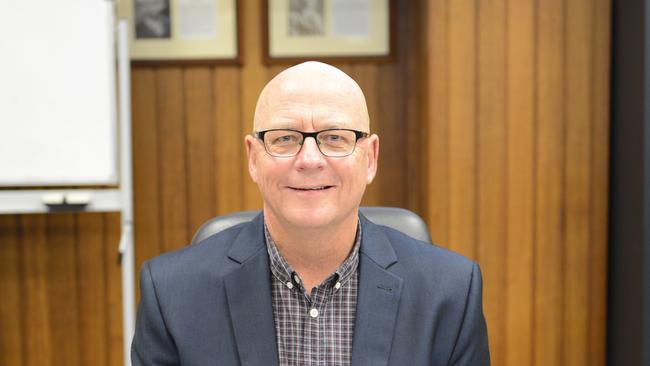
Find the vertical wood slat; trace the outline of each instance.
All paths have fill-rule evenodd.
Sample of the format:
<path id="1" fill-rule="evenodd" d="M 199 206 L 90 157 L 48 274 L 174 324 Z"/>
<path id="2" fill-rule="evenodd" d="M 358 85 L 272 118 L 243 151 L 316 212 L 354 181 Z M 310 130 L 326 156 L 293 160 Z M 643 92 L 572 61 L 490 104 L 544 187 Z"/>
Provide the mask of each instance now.
<path id="1" fill-rule="evenodd" d="M 212 103 L 212 93 L 213 87 L 211 70 L 207 68 L 185 69 L 184 76 L 184 93 L 185 97 L 184 104 L 188 106 L 185 110 L 186 132 L 187 139 L 186 144 L 187 186 L 188 222 L 187 230 L 190 236 L 199 228 L 201 224 L 216 214 L 214 189 L 215 183 L 215 164 L 213 152 L 214 123 Z"/>
<path id="2" fill-rule="evenodd" d="M 0 215 L 0 289 L 3 299 L 0 303 L 0 365 L 23 365 L 23 326 L 21 322 L 23 315 L 21 291 L 21 282 L 22 284 L 20 261 L 21 257 L 20 242 L 20 235 L 17 216 L 11 215 Z"/>
<path id="3" fill-rule="evenodd" d="M 486 318 L 491 330 L 490 338 L 491 361 L 497 365 L 504 365 L 507 346 L 505 339 L 505 315 L 502 309 L 505 299 L 505 268 L 506 194 L 506 149 L 507 143 L 505 117 L 505 57 L 506 53 L 505 40 L 505 1 L 478 1 L 478 23 L 477 27 L 478 41 L 478 97 L 476 121 L 477 147 L 477 209 L 478 213 L 477 232 L 477 258 L 480 263 L 484 278 L 484 299 Z"/>
<path id="4" fill-rule="evenodd" d="M 241 127 L 239 142 L 243 140 L 244 136 L 251 133 L 253 126 L 253 122 L 254 112 L 258 96 L 267 81 L 268 75 L 268 69 L 261 63 L 262 57 L 262 42 L 259 35 L 262 34 L 261 25 L 262 16 L 267 16 L 261 12 L 260 2 L 252 1 L 244 1 L 240 10 L 247 14 L 244 18 L 245 40 L 243 50 L 247 61 L 240 70 L 241 84 L 242 85 L 240 99 Z M 249 177 L 247 160 L 243 159 L 241 168 L 243 172 L 243 197 L 244 209 L 249 210 L 258 209 L 262 209 L 262 201 L 256 185 L 251 180 Z"/>
<path id="5" fill-rule="evenodd" d="M 47 249 L 47 295 L 51 302 L 48 307 L 51 330 L 52 354 L 52 363 L 56 365 L 80 365 L 79 345 L 80 341 L 79 334 L 79 317 L 77 283 L 77 266 L 75 236 L 70 234 L 75 232 L 74 214 L 69 213 L 49 214 L 46 221 Z"/>
<path id="6" fill-rule="evenodd" d="M 101 213 L 83 213 L 76 215 L 77 238 L 76 249 L 78 254 L 77 259 L 78 270 L 77 275 L 77 283 L 79 294 L 80 340 L 79 350 L 81 354 L 80 359 L 82 365 L 106 365 L 107 353 L 107 335 L 105 331 L 107 324 L 105 316 L 107 309 L 106 286 L 107 282 L 104 255 L 104 221 Z"/>
<path id="7" fill-rule="evenodd" d="M 533 365 L 532 357 L 533 349 L 534 245 L 535 206 L 534 202 L 535 180 L 534 166 L 535 152 L 535 56 L 535 15 L 534 0 L 520 0 L 507 3 L 507 121 L 507 217 L 507 249 L 505 270 L 507 282 L 507 288 L 505 308 L 501 310 L 505 315 L 506 321 L 505 329 L 506 357 L 504 364 L 509 366 L 526 365 Z"/>
<path id="8" fill-rule="evenodd" d="M 107 340 L 106 346 L 108 350 L 106 364 L 110 366 L 123 366 L 123 345 L 122 340 L 123 332 L 122 309 L 121 270 L 120 266 L 117 261 L 117 245 L 120 239 L 120 215 L 116 213 L 103 213 L 104 229 L 104 253 L 106 285 L 106 291 L 107 305 L 105 314 L 107 326 L 105 329 Z"/>
<path id="9" fill-rule="evenodd" d="M 406 175 L 408 145 L 406 144 L 407 120 L 402 117 L 401 105 L 394 103 L 385 103 L 396 95 L 404 95 L 405 91 L 403 86 L 404 80 L 397 75 L 398 71 L 394 65 L 378 65 L 376 77 L 377 82 L 375 87 L 376 93 L 372 110 L 379 125 L 380 134 L 380 152 L 378 164 L 378 174 L 371 185 L 374 189 L 369 192 L 375 194 L 373 205 L 398 206 L 406 201 L 405 181 L 401 178 Z M 415 181 L 417 172 L 412 171 Z"/>
<path id="10" fill-rule="evenodd" d="M 157 104 L 156 100 L 157 90 L 155 70 L 147 68 L 133 68 L 132 73 L 132 121 L 134 198 L 134 230 L 136 274 L 139 268 L 138 264 L 162 251 L 160 235 L 159 168 L 159 154 L 157 126 Z M 136 286 L 138 293 L 140 288 Z"/>
<path id="11" fill-rule="evenodd" d="M 406 41 L 399 42 L 398 50 L 398 57 L 404 61 L 399 63 L 396 75 L 397 80 L 402 79 L 405 84 L 403 90 L 404 102 L 400 103 L 403 109 L 397 115 L 397 123 L 402 126 L 405 146 L 400 149 L 405 150 L 407 163 L 404 168 L 407 175 L 416 172 L 416 179 L 407 179 L 404 189 L 406 197 L 403 205 L 409 208 L 423 217 L 427 217 L 424 203 L 425 197 L 422 191 L 423 184 L 426 179 L 425 171 L 426 161 L 422 152 L 423 141 L 427 136 L 421 123 L 421 117 L 424 107 L 422 95 L 423 87 L 426 78 L 422 68 L 424 54 L 423 50 L 424 28 L 421 24 L 423 9 L 426 5 L 421 1 L 414 2 L 398 2 L 398 13 L 404 15 L 398 19 L 397 28 L 397 33 L 405 37 Z M 403 17 L 410 21 L 402 21 Z"/>
<path id="12" fill-rule="evenodd" d="M 562 365 L 562 333 L 564 299 L 563 294 L 564 271 L 563 264 L 563 208 L 564 134 L 564 58 L 564 36 L 563 29 L 564 19 L 563 2 L 559 0 L 550 0 L 543 3 L 537 2 L 537 74 L 535 83 L 537 88 L 537 116 L 536 189 L 535 278 L 535 332 L 534 365 Z"/>
<path id="13" fill-rule="evenodd" d="M 159 141 L 158 146 L 158 164 L 160 184 L 160 222 L 162 247 L 166 251 L 176 249 L 186 245 L 188 241 L 187 222 L 188 207 L 187 196 L 187 188 L 186 143 L 184 117 L 183 78 L 182 69 L 175 67 L 167 67 L 157 71 L 157 108 L 159 112 L 158 123 Z"/>
<path id="14" fill-rule="evenodd" d="M 52 365 L 52 348 L 54 347 L 48 309 L 50 301 L 48 296 L 46 279 L 48 275 L 47 264 L 47 245 L 45 223 L 46 215 L 25 215 L 20 218 L 20 230 L 22 234 L 21 243 L 22 277 L 24 281 L 24 314 L 23 318 L 24 330 L 23 337 L 25 365 L 31 366 L 44 365 Z"/>
<path id="15" fill-rule="evenodd" d="M 448 180 L 450 165 L 448 156 L 449 144 L 448 138 L 449 130 L 448 122 L 449 118 L 449 53 L 448 29 L 449 25 L 449 7 L 447 1 L 438 1 L 424 2 L 427 9 L 424 23 L 427 35 L 425 46 L 426 51 L 425 60 L 425 67 L 427 87 L 423 99 L 426 109 L 421 122 L 427 133 L 427 139 L 425 160 L 426 178 L 423 187 L 423 194 L 427 201 L 426 208 L 427 220 L 433 242 L 446 247 L 449 247 L 450 227 L 449 211 L 451 205 L 449 195 L 450 189 Z"/>
<path id="16" fill-rule="evenodd" d="M 450 203 L 449 214 L 449 238 L 450 248 L 471 258 L 476 258 L 476 170 L 476 104 L 477 100 L 476 89 L 476 41 L 476 2 L 471 0 L 449 1 L 449 69 L 449 116 L 448 133 L 449 144 L 447 153 L 449 160 L 449 197 Z"/>
<path id="17" fill-rule="evenodd" d="M 589 322 L 589 354 L 588 365 L 604 366 L 606 362 L 605 358 L 606 336 L 606 310 L 607 284 L 607 231 L 608 189 L 609 125 L 609 91 L 610 31 L 611 2 L 606 0 L 599 0 L 594 3 L 593 17 L 592 62 L 591 97 L 591 117 L 592 123 L 590 136 L 592 141 L 591 146 L 591 178 L 592 186 L 590 200 L 590 233 L 591 237 L 590 254 L 590 277 L 591 281 L 589 302 L 591 306 Z"/>
<path id="18" fill-rule="evenodd" d="M 379 116 L 378 107 L 379 100 L 378 93 L 378 70 L 376 65 L 364 65 L 353 65 L 350 76 L 359 84 L 363 91 L 365 96 L 371 123 L 372 130 L 379 135 L 381 140 L 382 132 L 382 117 Z M 381 189 L 379 180 L 376 180 L 367 187 L 362 202 L 363 205 L 377 205 L 379 201 L 379 193 Z"/>
<path id="19" fill-rule="evenodd" d="M 588 323 L 590 310 L 589 297 L 589 270 L 590 222 L 589 205 L 591 186 L 590 125 L 591 115 L 590 110 L 591 46 L 591 33 L 592 5 L 590 1 L 580 0 L 567 0 L 565 4 L 566 20 L 565 47 L 565 110 L 565 137 L 564 212 L 565 217 L 564 246 L 565 288 L 563 357 L 565 365 L 588 365 Z"/>
<path id="20" fill-rule="evenodd" d="M 248 172 L 241 167 L 246 166 L 245 151 L 243 144 L 241 116 L 239 105 L 239 97 L 241 89 L 238 70 L 232 67 L 216 69 L 214 73 L 214 116 L 216 116 L 214 146 L 216 156 L 215 163 L 217 207 L 217 214 L 222 215 L 244 209 L 244 181 L 248 179 Z"/>

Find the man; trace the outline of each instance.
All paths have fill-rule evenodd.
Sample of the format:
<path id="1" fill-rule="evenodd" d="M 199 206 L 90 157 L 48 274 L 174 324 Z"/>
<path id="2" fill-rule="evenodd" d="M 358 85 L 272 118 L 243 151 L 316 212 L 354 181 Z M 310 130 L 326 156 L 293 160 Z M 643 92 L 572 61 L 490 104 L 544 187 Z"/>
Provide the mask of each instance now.
<path id="1" fill-rule="evenodd" d="M 395 230 L 371 223 L 357 211 L 366 186 L 373 180 L 377 167 L 379 137 L 369 134 L 369 120 L 365 99 L 359 86 L 343 72 L 327 64 L 308 62 L 284 70 L 265 87 L 259 98 L 254 117 L 254 133 L 245 139 L 250 175 L 259 187 L 264 203 L 263 214 L 249 223 L 241 224 L 184 249 L 144 263 L 141 275 L 142 296 L 132 351 L 133 365 L 435 365 L 489 365 L 487 334 L 481 303 L 482 280 L 477 265 L 459 255 L 415 240 Z"/>

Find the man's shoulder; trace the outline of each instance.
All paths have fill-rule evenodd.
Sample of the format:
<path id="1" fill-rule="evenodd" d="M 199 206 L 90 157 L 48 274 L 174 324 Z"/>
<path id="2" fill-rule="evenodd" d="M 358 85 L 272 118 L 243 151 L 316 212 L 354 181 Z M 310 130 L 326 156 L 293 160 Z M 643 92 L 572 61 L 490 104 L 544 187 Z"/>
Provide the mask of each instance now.
<path id="1" fill-rule="evenodd" d="M 211 236 L 198 243 L 189 245 L 179 249 L 161 254 L 146 261 L 145 264 L 150 270 L 154 276 L 165 276 L 167 275 L 176 276 L 184 274 L 202 272 L 209 272 L 213 274 L 227 273 L 230 268 L 228 254 L 233 244 L 244 226 L 251 223 L 241 223 Z"/>

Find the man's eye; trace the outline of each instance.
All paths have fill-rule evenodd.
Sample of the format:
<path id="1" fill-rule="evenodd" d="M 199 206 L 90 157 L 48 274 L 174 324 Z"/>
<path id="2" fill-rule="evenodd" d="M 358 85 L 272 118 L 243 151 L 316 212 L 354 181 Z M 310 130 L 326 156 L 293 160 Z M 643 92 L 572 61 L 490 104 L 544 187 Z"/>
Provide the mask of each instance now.
<path id="1" fill-rule="evenodd" d="M 341 135 L 335 134 L 328 134 L 323 137 L 324 142 L 331 143 L 342 143 L 346 141 L 345 137 Z"/>
<path id="2" fill-rule="evenodd" d="M 282 136 L 277 137 L 271 142 L 274 144 L 283 144 L 292 143 L 297 141 L 296 136 L 292 135 L 284 135 Z"/>

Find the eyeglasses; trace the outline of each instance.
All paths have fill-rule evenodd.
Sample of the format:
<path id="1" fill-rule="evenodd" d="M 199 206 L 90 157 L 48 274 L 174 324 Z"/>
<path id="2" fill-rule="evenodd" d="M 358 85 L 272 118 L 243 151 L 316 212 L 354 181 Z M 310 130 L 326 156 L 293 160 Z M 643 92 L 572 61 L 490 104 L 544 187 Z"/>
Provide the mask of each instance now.
<path id="1" fill-rule="evenodd" d="M 254 135 L 262 141 L 268 154 L 277 157 L 293 157 L 299 153 L 306 138 L 310 137 L 314 138 L 321 153 L 326 156 L 331 157 L 344 157 L 353 153 L 359 139 L 367 137 L 369 134 L 361 131 L 346 129 L 330 129 L 312 132 L 305 132 L 289 129 L 271 129 L 269 130 L 255 132 Z"/>

